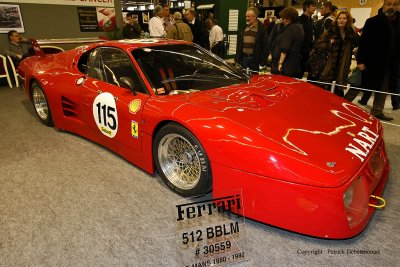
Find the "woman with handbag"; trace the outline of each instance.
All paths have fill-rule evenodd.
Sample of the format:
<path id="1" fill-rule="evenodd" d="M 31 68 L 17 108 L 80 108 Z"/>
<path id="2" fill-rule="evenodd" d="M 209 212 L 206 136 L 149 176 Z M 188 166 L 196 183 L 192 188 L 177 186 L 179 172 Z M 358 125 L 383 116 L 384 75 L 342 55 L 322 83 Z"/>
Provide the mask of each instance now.
<path id="1" fill-rule="evenodd" d="M 357 45 L 358 39 L 352 27 L 352 16 L 348 11 L 342 10 L 337 15 L 333 22 L 331 27 L 328 31 L 324 32 L 320 39 L 315 44 L 312 53 L 320 55 L 319 70 L 315 70 L 314 73 L 311 73 L 311 78 L 324 82 L 329 82 L 336 81 L 337 84 L 346 85 L 350 68 L 353 51 Z M 336 87 L 334 93 L 339 96 L 344 97 L 343 87 Z M 313 57 L 311 53 L 309 63 L 312 63 Z M 323 86 L 324 89 L 330 90 L 330 86 Z M 322 63 L 323 59 L 327 62 Z M 313 65 L 309 67 L 312 69 Z"/>

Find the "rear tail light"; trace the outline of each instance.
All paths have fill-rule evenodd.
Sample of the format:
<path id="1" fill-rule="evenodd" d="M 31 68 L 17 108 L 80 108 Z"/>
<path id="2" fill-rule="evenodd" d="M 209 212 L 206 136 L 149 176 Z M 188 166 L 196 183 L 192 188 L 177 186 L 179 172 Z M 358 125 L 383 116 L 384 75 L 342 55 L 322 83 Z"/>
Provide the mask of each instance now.
<path id="1" fill-rule="evenodd" d="M 369 204 L 369 198 L 361 176 L 360 175 L 355 181 L 345 192 L 343 195 L 343 200 L 346 214 L 348 222 L 350 227 L 353 227 L 359 223 L 367 216 Z"/>

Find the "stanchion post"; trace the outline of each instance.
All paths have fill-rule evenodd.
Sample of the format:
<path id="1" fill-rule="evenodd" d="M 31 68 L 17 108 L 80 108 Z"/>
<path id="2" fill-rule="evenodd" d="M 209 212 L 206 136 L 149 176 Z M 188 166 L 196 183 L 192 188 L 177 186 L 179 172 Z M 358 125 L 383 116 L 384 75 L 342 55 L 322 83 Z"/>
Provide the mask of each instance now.
<path id="1" fill-rule="evenodd" d="M 348 83 L 346 87 L 347 92 L 349 90 L 351 85 Z"/>
<path id="2" fill-rule="evenodd" d="M 336 84 L 336 81 L 333 81 L 331 87 L 331 93 L 334 93 L 335 88 Z"/>

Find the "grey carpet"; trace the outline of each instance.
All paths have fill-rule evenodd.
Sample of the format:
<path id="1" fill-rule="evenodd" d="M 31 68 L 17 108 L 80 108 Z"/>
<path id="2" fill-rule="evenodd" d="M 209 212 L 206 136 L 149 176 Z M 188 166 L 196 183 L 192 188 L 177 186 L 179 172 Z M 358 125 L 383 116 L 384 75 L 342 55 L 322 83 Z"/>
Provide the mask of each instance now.
<path id="1" fill-rule="evenodd" d="M 173 193 L 155 176 L 148 175 L 112 152 L 81 137 L 43 126 L 35 116 L 31 103 L 20 89 L 0 88 L 0 266 L 177 266 L 174 249 L 168 240 L 169 230 L 173 228 L 174 207 L 182 198 Z M 250 261 L 245 266 L 399 266 L 400 222 L 399 184 L 400 162 L 400 128 L 384 124 L 386 145 L 391 163 L 390 179 L 384 195 L 388 203 L 385 209 L 375 213 L 366 230 L 355 238 L 337 241 L 318 239 L 289 232 L 246 219 L 245 229 L 247 244 L 244 248 Z M 378 255 L 331 255 L 327 253 L 328 249 L 342 249 L 379 250 Z M 400 125 L 400 111 L 391 111 L 389 99 L 386 112 L 397 118 L 392 122 Z M 322 255 L 301 255 L 298 250 L 322 250 Z"/>

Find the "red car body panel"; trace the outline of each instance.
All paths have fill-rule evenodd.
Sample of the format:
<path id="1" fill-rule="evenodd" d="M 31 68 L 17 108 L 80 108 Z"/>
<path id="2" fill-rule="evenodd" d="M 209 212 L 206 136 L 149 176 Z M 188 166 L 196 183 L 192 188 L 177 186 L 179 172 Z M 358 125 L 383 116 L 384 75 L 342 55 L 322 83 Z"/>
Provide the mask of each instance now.
<path id="1" fill-rule="evenodd" d="M 241 189 L 245 216 L 269 224 L 300 233 L 326 238 L 349 238 L 364 230 L 375 208 L 366 207 L 368 212 L 354 225 L 350 227 L 346 214 L 343 197 L 345 192 L 360 176 L 368 198 L 372 194 L 380 196 L 388 179 L 389 165 L 382 136 L 382 126 L 380 122 L 358 107 L 313 85 L 286 77 L 266 75 L 253 77 L 249 84 L 241 84 L 182 95 L 154 95 L 149 83 L 130 52 L 140 46 L 165 45 L 183 43 L 169 40 L 153 44 L 141 43 L 107 42 L 52 55 L 27 58 L 20 65 L 18 70 L 29 96 L 32 80 L 39 82 L 47 97 L 55 127 L 81 135 L 108 148 L 149 173 L 154 173 L 152 145 L 154 135 L 161 126 L 172 121 L 183 125 L 200 141 L 210 159 L 213 178 L 213 197 L 221 197 Z M 109 46 L 121 48 L 129 55 L 150 93 L 133 95 L 129 90 L 87 77 L 77 69 L 77 62 L 83 53 L 97 46 Z M 119 130 L 114 139 L 100 133 L 93 118 L 92 109 L 93 99 L 101 92 L 110 92 L 117 100 Z M 141 105 L 136 115 L 128 112 L 129 102 L 140 98 Z M 137 122 L 139 127 L 139 139 L 131 138 L 131 121 Z M 78 80 L 84 76 L 84 85 L 78 85 Z"/>

